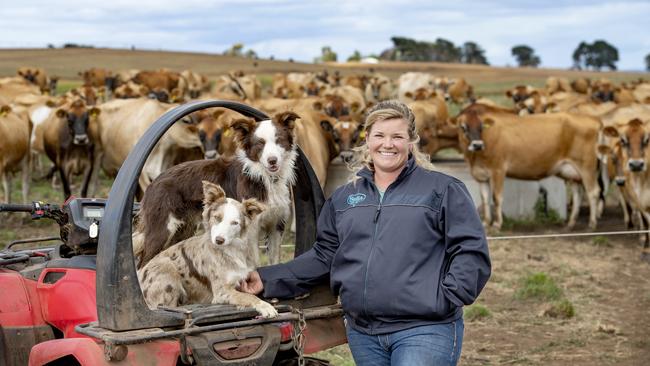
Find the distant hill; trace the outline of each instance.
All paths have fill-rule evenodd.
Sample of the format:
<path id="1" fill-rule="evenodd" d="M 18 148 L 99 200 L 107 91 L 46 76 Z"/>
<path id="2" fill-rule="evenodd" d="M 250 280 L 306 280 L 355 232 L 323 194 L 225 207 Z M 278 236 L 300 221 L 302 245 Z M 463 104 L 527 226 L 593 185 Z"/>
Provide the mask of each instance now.
<path id="1" fill-rule="evenodd" d="M 101 67 L 113 70 L 132 69 L 150 69 L 167 68 L 179 71 L 189 69 L 213 77 L 232 70 L 240 70 L 261 75 L 270 75 L 276 72 L 338 70 L 343 74 L 368 72 L 371 68 L 395 78 L 401 73 L 409 71 L 421 71 L 452 77 L 464 77 L 471 83 L 497 82 L 502 83 L 524 83 L 533 82 L 538 83 L 550 75 L 574 78 L 581 76 L 593 78 L 604 77 L 617 81 L 648 77 L 648 73 L 636 72 L 589 72 L 538 68 L 495 67 L 476 65 L 420 62 L 391 62 L 375 64 L 343 63 L 312 64 L 261 59 L 255 60 L 244 58 L 201 53 L 89 48 L 46 49 L 0 49 L 0 76 L 13 76 L 19 66 L 33 66 L 45 68 L 49 75 L 57 75 L 64 80 L 79 80 L 78 72 L 93 67 Z"/>

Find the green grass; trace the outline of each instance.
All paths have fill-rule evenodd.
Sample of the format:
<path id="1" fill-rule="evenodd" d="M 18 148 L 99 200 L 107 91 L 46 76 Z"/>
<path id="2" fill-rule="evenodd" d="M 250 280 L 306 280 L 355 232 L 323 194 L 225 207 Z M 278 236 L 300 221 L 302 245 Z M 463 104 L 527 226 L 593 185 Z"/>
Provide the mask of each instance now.
<path id="1" fill-rule="evenodd" d="M 330 349 L 312 354 L 311 356 L 318 358 L 329 360 L 331 365 L 336 366 L 354 366 L 355 364 L 351 353 L 348 345 L 344 344 Z"/>
<path id="2" fill-rule="evenodd" d="M 476 303 L 471 305 L 464 307 L 464 319 L 469 322 L 482 320 L 488 318 L 492 315 L 489 309 L 483 305 Z"/>
<path id="3" fill-rule="evenodd" d="M 542 272 L 537 272 L 526 276 L 520 280 L 519 288 L 515 291 L 515 298 L 520 299 L 551 300 L 559 300 L 562 296 L 562 291 L 551 277 Z"/>
<path id="4" fill-rule="evenodd" d="M 610 243 L 608 238 L 604 236 L 600 236 L 600 235 L 592 238 L 592 243 L 594 246 L 601 247 L 612 247 L 611 243 Z"/>
<path id="5" fill-rule="evenodd" d="M 567 319 L 575 316 L 575 309 L 573 305 L 570 301 L 566 299 L 562 299 L 554 302 L 551 305 L 545 312 L 545 315 L 555 318 L 563 318 Z"/>
<path id="6" fill-rule="evenodd" d="M 257 77 L 260 82 L 263 89 L 269 89 L 272 87 L 273 79 L 273 75 L 269 74 L 259 74 L 261 75 L 257 75 Z"/>
<path id="7" fill-rule="evenodd" d="M 533 213 L 530 217 L 526 217 L 515 219 L 504 216 L 502 227 L 503 230 L 517 230 L 521 229 L 534 230 L 542 228 L 547 228 L 550 226 L 561 226 L 564 222 L 557 211 L 551 208 L 545 209 L 544 207 L 544 203 L 541 196 L 536 202 L 533 208 Z"/>
<path id="8" fill-rule="evenodd" d="M 76 81 L 60 80 L 57 84 L 57 95 L 61 95 L 67 92 L 72 89 L 79 87 L 82 85 L 82 81 Z"/>

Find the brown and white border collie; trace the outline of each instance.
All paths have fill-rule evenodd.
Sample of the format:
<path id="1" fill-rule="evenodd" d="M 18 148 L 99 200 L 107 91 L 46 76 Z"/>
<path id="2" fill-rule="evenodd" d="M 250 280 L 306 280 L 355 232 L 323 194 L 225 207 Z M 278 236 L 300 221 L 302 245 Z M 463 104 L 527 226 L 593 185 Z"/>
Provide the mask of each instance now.
<path id="1" fill-rule="evenodd" d="M 185 162 L 169 169 L 156 178 L 146 190 L 141 205 L 137 228 L 133 236 L 134 254 L 139 257 L 138 268 L 141 268 L 157 254 L 170 246 L 194 235 L 199 227 L 203 199 L 202 180 L 220 185 L 229 197 L 240 201 L 249 198 L 254 198 L 263 203 L 267 208 L 255 222 L 260 228 L 260 237 L 266 237 L 270 264 L 280 262 L 280 246 L 285 223 L 291 214 L 291 200 L 290 187 L 295 181 L 294 167 L 297 156 L 297 148 L 294 128 L 296 119 L 300 117 L 292 112 L 277 113 L 272 119 L 257 123 L 250 119 L 237 119 L 230 124 L 235 133 L 235 139 L 238 146 L 234 157 L 220 157 L 216 159 Z"/>

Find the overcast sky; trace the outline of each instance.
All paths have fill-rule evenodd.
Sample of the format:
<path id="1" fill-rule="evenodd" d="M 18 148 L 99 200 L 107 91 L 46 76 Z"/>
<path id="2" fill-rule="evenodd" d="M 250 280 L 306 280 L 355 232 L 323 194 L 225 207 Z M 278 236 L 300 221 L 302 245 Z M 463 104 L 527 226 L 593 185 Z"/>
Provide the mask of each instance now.
<path id="1" fill-rule="evenodd" d="M 321 51 L 321 46 L 328 45 L 344 60 L 357 49 L 364 55 L 377 54 L 392 46 L 391 36 L 400 36 L 432 42 L 437 38 L 444 38 L 460 45 L 467 41 L 474 41 L 484 49 L 490 64 L 500 66 L 516 64 L 510 53 L 512 46 L 522 44 L 531 46 L 541 58 L 543 67 L 567 68 L 571 66 L 571 54 L 581 41 L 591 42 L 602 38 L 619 49 L 618 67 L 622 70 L 645 70 L 644 56 L 650 53 L 650 0 L 558 1 L 498 0 L 489 1 L 355 0 L 296 1 L 236 0 L 209 1 L 205 0 L 106 0 L 99 2 L 84 0 L 11 1 L 0 4 L 0 48 L 60 46 L 65 43 L 89 44 L 98 47 L 155 49 L 221 53 L 235 43 L 243 43 L 246 49 L 253 49 L 260 56 L 311 62 Z"/>

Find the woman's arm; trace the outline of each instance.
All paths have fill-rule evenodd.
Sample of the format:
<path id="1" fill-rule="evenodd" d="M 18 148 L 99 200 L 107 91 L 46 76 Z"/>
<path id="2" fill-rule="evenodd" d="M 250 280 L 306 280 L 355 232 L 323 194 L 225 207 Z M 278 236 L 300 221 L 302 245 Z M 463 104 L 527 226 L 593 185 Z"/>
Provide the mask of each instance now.
<path id="1" fill-rule="evenodd" d="M 262 288 L 264 297 L 290 298 L 304 294 L 313 286 L 328 279 L 332 259 L 338 248 L 339 244 L 335 221 L 335 212 L 331 200 L 327 199 L 321 211 L 317 224 L 317 233 L 316 242 L 310 250 L 289 262 L 260 268 L 257 270 L 263 284 Z M 259 284 L 255 281 L 247 281 L 247 284 L 242 285 L 242 290 L 252 287 L 259 290 Z"/>
<path id="2" fill-rule="evenodd" d="M 445 234 L 446 253 L 450 257 L 447 271 L 441 285 L 442 290 L 446 297 L 457 306 L 468 305 L 474 302 L 489 279 L 491 272 L 491 264 L 488 249 L 487 241 L 483 227 L 471 197 L 464 184 L 458 181 L 450 183 L 442 203 L 441 212 L 442 228 Z"/>

